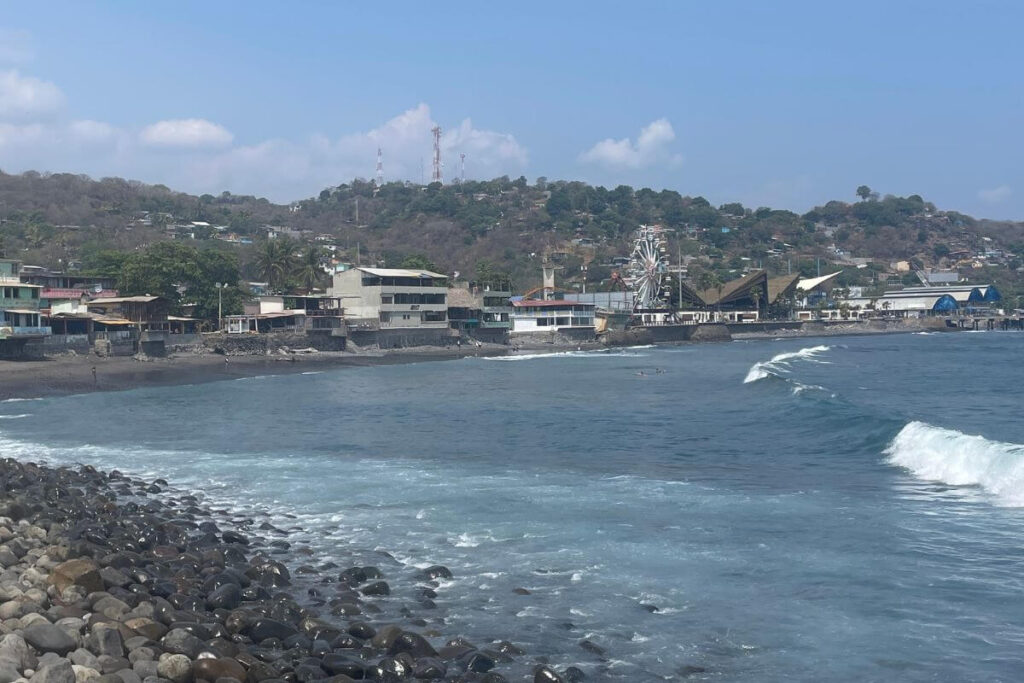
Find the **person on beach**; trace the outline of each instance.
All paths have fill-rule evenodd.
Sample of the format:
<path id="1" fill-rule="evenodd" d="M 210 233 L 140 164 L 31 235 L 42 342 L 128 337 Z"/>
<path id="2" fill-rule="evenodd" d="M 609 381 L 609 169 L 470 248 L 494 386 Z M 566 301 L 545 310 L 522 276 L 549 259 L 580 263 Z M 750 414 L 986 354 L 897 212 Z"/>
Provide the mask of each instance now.
<path id="1" fill-rule="evenodd" d="M 96 366 L 92 366 L 91 370 L 94 381 L 94 386 L 98 384 L 97 371 Z"/>

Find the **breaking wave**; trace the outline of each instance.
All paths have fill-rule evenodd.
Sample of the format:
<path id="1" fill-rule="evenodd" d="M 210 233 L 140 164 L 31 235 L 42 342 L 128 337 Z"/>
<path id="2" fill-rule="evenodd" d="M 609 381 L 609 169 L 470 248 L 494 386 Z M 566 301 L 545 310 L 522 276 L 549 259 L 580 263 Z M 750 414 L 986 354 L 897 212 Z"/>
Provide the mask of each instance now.
<path id="1" fill-rule="evenodd" d="M 804 348 L 797 351 L 778 354 L 769 360 L 756 363 L 751 367 L 743 383 L 750 383 L 773 376 L 780 376 L 779 373 L 787 371 L 792 361 L 799 360 L 807 360 L 817 362 L 823 362 L 816 359 L 817 355 L 828 351 L 832 347 L 825 345 Z"/>
<path id="2" fill-rule="evenodd" d="M 599 358 L 644 357 L 649 354 L 630 352 L 634 349 L 646 349 L 652 346 L 642 346 L 626 347 L 620 350 L 574 351 L 569 351 L 501 356 L 484 357 L 480 360 L 506 362 L 558 358 Z"/>
<path id="3" fill-rule="evenodd" d="M 914 421 L 904 426 L 885 450 L 889 463 L 906 468 L 921 480 L 936 481 L 957 486 L 978 486 L 993 497 L 999 505 L 1014 507 L 1024 506 L 1024 445 L 989 440 L 981 436 L 965 434 L 959 431 L 937 427 L 922 422 Z"/>

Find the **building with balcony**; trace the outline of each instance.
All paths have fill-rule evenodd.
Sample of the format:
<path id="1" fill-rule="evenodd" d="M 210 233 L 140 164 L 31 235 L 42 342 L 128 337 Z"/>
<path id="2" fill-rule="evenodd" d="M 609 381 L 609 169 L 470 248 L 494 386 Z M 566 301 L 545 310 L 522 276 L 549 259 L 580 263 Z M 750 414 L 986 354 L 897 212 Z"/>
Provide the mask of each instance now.
<path id="1" fill-rule="evenodd" d="M 42 324 L 40 309 L 40 285 L 21 282 L 19 276 L 21 265 L 19 261 L 11 259 L 0 259 L 0 357 L 20 357 L 38 354 L 25 352 L 28 345 L 37 343 L 50 334 L 50 328 Z"/>
<path id="2" fill-rule="evenodd" d="M 227 316 L 225 320 L 225 331 L 230 334 L 285 332 L 313 334 L 324 334 L 340 337 L 345 337 L 344 313 L 339 298 L 325 295 L 261 295 L 256 301 L 245 304 L 243 315 Z"/>
<path id="3" fill-rule="evenodd" d="M 514 312 L 511 317 L 513 334 L 562 331 L 569 330 L 588 330 L 593 332 L 595 323 L 595 305 L 591 303 L 584 303 L 562 300 L 549 300 L 519 299 L 512 302 Z"/>
<path id="4" fill-rule="evenodd" d="M 448 329 L 448 312 L 446 275 L 422 270 L 356 267 L 333 275 L 332 286 L 328 293 L 339 300 L 346 313 L 346 318 L 350 327 L 360 329 L 388 330 L 393 329 Z"/>
<path id="5" fill-rule="evenodd" d="M 448 290 L 448 319 L 452 328 L 474 337 L 486 337 L 486 341 L 503 342 L 512 326 L 511 317 L 514 310 L 510 302 L 511 292 L 507 287 L 500 289 L 487 285 L 481 286 L 474 283 L 461 283 Z"/>

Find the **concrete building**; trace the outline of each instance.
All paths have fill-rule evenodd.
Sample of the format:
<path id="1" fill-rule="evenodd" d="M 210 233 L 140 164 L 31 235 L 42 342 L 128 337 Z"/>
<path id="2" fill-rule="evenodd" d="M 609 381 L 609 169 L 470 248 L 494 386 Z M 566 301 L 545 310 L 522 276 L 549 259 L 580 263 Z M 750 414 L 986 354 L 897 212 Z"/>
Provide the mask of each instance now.
<path id="1" fill-rule="evenodd" d="M 11 259 L 0 259 L 0 339 L 8 339 L 16 337 L 37 337 L 49 334 L 49 328 L 42 326 L 40 318 L 40 294 L 42 286 L 21 281 L 19 276 L 21 265 L 19 261 Z"/>
<path id="2" fill-rule="evenodd" d="M 230 334 L 283 332 L 313 334 L 323 334 L 338 337 L 345 337 L 344 311 L 338 298 L 325 295 L 262 295 L 256 302 L 245 305 L 243 314 L 227 316 L 225 331 Z"/>
<path id="3" fill-rule="evenodd" d="M 998 290 L 992 285 L 963 285 L 951 287 L 918 287 L 887 291 L 880 297 L 871 297 L 850 298 L 844 302 L 852 308 L 859 310 L 870 310 L 878 314 L 900 317 L 922 317 L 930 315 L 973 314 L 989 314 L 993 308 L 1002 298 Z"/>
<path id="4" fill-rule="evenodd" d="M 448 329 L 446 275 L 421 270 L 356 267 L 334 275 L 329 295 L 340 300 L 350 326 L 365 329 Z"/>
<path id="5" fill-rule="evenodd" d="M 514 309 L 510 302 L 511 292 L 508 288 L 497 289 L 491 286 L 480 286 L 473 283 L 461 283 L 448 290 L 447 299 L 449 324 L 453 328 L 471 336 L 499 343 L 504 342 L 512 326 L 511 320 Z"/>
<path id="6" fill-rule="evenodd" d="M 512 301 L 514 309 L 512 316 L 512 334 L 525 333 L 550 332 L 569 330 L 593 330 L 595 322 L 595 304 L 560 300 L 547 300 L 521 299 Z"/>

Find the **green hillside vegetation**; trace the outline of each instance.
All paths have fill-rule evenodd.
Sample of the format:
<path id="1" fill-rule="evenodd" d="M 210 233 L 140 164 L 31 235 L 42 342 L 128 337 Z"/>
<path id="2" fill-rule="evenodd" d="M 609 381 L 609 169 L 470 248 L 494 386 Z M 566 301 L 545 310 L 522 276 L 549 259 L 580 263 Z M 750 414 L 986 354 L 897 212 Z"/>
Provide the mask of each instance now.
<path id="1" fill-rule="evenodd" d="M 321 191 L 318 196 L 287 205 L 229 193 L 195 196 L 120 178 L 93 180 L 83 175 L 27 173 L 18 175 L 0 174 L 0 251 L 34 265 L 112 271 L 120 268 L 110 252 L 123 252 L 134 273 L 147 268 L 146 255 L 162 243 L 173 242 L 182 253 L 161 245 L 153 257 L 160 264 L 179 257 L 189 259 L 195 272 L 165 273 L 167 280 L 194 281 L 195 292 L 207 290 L 203 268 L 224 279 L 236 272 L 244 279 L 267 282 L 278 288 L 326 286 L 327 277 L 317 275 L 315 265 L 333 259 L 395 268 L 405 262 L 434 264 L 439 271 L 467 276 L 509 277 L 520 292 L 540 284 L 540 263 L 546 256 L 563 266 L 558 277 L 562 286 L 598 288 L 612 275 L 615 259 L 629 256 L 631 232 L 640 224 L 660 224 L 673 230 L 669 248 L 672 260 L 683 256 L 693 282 L 729 281 L 750 267 L 763 267 L 774 273 L 799 272 L 808 276 L 844 268 L 839 284 L 881 288 L 898 280 L 916 284 L 913 274 L 893 273 L 890 264 L 905 260 L 914 268 L 954 268 L 973 282 L 994 282 L 1008 297 L 1024 294 L 1021 256 L 1024 252 L 1024 223 L 988 221 L 940 209 L 918 195 L 880 197 L 865 185 L 851 192 L 851 201 L 831 201 L 802 215 L 790 211 L 728 203 L 716 207 L 707 200 L 668 190 L 594 187 L 581 182 L 499 178 L 484 182 L 420 185 L 392 182 L 380 188 L 360 179 Z M 286 229 L 289 241 L 270 247 L 266 238 L 268 225 Z M 122 283 L 128 293 L 155 284 L 125 277 Z"/>

